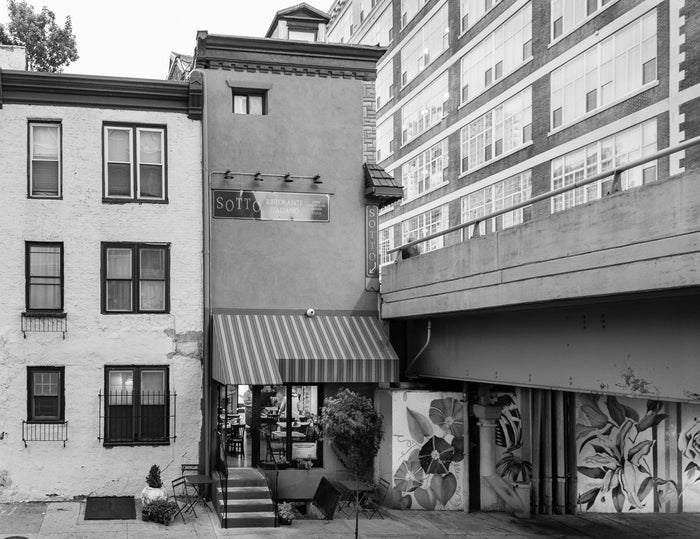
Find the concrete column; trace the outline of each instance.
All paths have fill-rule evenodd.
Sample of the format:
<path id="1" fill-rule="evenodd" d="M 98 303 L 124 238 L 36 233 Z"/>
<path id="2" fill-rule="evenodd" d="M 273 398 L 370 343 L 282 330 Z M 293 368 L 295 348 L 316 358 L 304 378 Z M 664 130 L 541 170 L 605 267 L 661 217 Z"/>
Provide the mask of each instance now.
<path id="1" fill-rule="evenodd" d="M 499 498 L 495 492 L 491 487 L 483 478 L 491 476 L 496 474 L 496 447 L 495 440 L 496 422 L 500 415 L 501 411 L 500 407 L 479 405 L 477 404 L 473 406 L 474 413 L 479 420 L 477 424 L 479 427 L 479 442 L 480 462 L 479 471 L 481 479 L 480 484 L 480 509 L 483 511 L 495 511 L 499 510 Z"/>

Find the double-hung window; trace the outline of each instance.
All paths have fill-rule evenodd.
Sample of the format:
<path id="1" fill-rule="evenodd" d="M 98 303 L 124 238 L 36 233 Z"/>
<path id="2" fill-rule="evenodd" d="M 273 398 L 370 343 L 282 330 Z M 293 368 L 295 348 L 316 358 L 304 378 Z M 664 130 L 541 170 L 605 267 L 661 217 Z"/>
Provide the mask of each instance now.
<path id="1" fill-rule="evenodd" d="M 389 253 L 388 251 L 394 248 L 394 230 L 392 226 L 379 230 L 379 246 L 380 266 L 392 262 L 394 257 L 393 253 Z"/>
<path id="2" fill-rule="evenodd" d="M 51 122 L 29 121 L 29 196 L 40 198 L 61 198 L 61 185 L 61 124 L 57 122 Z"/>
<path id="3" fill-rule="evenodd" d="M 478 22 L 483 16 L 500 3 L 501 0 L 460 0 L 461 28 L 461 32 L 465 32 L 469 28 Z"/>
<path id="4" fill-rule="evenodd" d="M 263 115 L 267 114 L 267 95 L 265 90 L 233 89 L 233 113 L 247 115 Z"/>
<path id="5" fill-rule="evenodd" d="M 552 39 L 554 40 L 571 31 L 599 12 L 603 8 L 614 0 L 552 0 L 551 5 L 551 27 Z"/>
<path id="6" fill-rule="evenodd" d="M 105 368 L 105 408 L 104 437 L 105 445 L 123 444 L 128 445 L 146 444 L 150 445 L 165 444 L 169 443 L 169 404 L 170 398 L 168 382 L 168 366 L 111 366 Z"/>
<path id="7" fill-rule="evenodd" d="M 102 307 L 104 313 L 169 313 L 169 244 L 102 243 Z"/>
<path id="8" fill-rule="evenodd" d="M 25 246 L 26 258 L 26 311 L 63 311 L 63 286 L 64 282 L 63 269 L 63 243 L 26 242 Z"/>
<path id="9" fill-rule="evenodd" d="M 439 123 L 447 114 L 449 96 L 448 73 L 444 72 L 416 95 L 401 108 L 402 134 L 402 144 L 406 144 Z"/>
<path id="10" fill-rule="evenodd" d="M 167 200 L 166 161 L 166 128 L 157 126 L 104 125 L 104 200 L 150 202 L 161 202 Z"/>
<path id="11" fill-rule="evenodd" d="M 28 377 L 28 411 L 27 416 L 29 422 L 62 422 L 65 417 L 64 367 L 27 367 Z"/>

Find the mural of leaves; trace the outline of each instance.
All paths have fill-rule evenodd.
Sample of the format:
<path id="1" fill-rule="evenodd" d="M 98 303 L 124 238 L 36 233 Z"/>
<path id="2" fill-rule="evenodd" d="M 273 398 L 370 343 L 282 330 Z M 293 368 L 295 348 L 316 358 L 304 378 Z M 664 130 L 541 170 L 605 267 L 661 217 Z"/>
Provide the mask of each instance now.
<path id="1" fill-rule="evenodd" d="M 433 432 L 433 427 L 430 421 L 424 415 L 409 408 L 407 408 L 407 417 L 409 433 L 416 442 L 420 444 L 424 442 L 426 437 L 432 436 Z"/>
<path id="2" fill-rule="evenodd" d="M 437 502 L 437 497 L 434 491 L 430 488 L 428 489 L 420 488 L 414 492 L 414 496 L 417 502 L 425 509 L 430 510 L 434 510 Z"/>

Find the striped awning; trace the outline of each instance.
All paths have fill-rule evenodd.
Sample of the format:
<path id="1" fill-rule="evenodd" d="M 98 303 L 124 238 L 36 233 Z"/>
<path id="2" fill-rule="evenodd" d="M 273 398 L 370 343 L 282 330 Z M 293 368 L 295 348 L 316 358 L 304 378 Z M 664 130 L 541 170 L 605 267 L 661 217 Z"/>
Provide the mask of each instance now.
<path id="1" fill-rule="evenodd" d="M 398 382 L 398 359 L 378 319 L 370 316 L 316 316 L 269 314 L 215 314 L 213 322 L 214 332 L 213 357 L 213 378 L 221 383 L 232 384 L 328 383 L 387 382 Z"/>

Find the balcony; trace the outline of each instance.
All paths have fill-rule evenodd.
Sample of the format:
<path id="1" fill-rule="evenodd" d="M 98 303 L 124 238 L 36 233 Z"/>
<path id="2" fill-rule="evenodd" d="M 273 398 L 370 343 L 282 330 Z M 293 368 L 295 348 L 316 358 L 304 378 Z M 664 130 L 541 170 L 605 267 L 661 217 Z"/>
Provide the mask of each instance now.
<path id="1" fill-rule="evenodd" d="M 382 268 L 382 318 L 389 319 L 426 316 L 486 309 L 498 309 L 553 302 L 590 300 L 628 294 L 669 294 L 673 291 L 700 285 L 700 216 L 700 170 L 693 170 L 677 176 L 613 195 L 515 227 L 485 236 L 477 237 L 389 265 Z M 548 196 L 537 197 L 540 204 L 549 204 Z"/>

